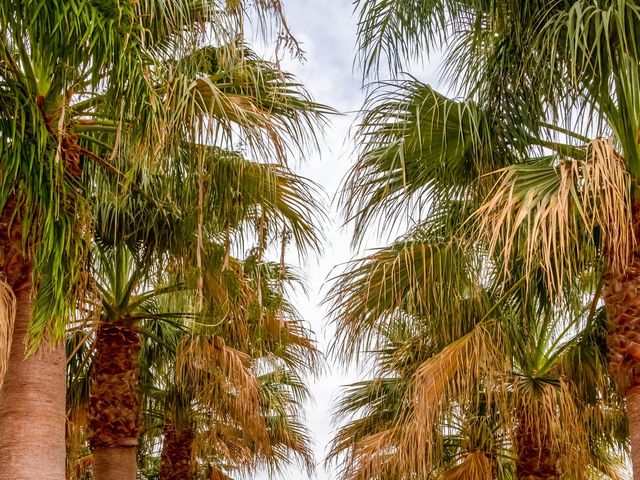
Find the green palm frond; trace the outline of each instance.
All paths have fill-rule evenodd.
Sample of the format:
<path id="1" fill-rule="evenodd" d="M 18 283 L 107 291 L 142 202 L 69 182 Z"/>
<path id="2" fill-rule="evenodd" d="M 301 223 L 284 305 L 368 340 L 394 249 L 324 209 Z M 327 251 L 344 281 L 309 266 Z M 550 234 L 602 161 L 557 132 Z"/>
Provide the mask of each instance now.
<path id="1" fill-rule="evenodd" d="M 357 358 L 366 349 L 375 348 L 377 335 L 391 325 L 408 321 L 412 318 L 421 318 L 429 321 L 418 321 L 437 333 L 438 338 L 453 340 L 463 334 L 461 330 L 473 325 L 473 316 L 482 317 L 483 294 L 473 282 L 476 266 L 473 257 L 469 256 L 461 244 L 444 238 L 420 238 L 418 229 L 414 234 L 368 256 L 348 264 L 345 272 L 337 276 L 327 298 L 331 305 L 331 313 L 341 333 L 331 348 L 344 359 Z"/>
<path id="2" fill-rule="evenodd" d="M 468 199 L 479 177 L 513 161 L 513 155 L 507 147 L 507 142 L 496 129 L 495 121 L 473 101 L 457 101 L 449 99 L 417 80 L 410 79 L 402 82 L 380 85 L 365 102 L 366 109 L 359 124 L 356 138 L 360 148 L 357 161 L 345 180 L 341 199 L 347 220 L 355 221 L 356 240 L 361 239 L 367 228 L 379 218 L 381 226 L 395 226 L 400 218 L 397 210 L 400 206 L 410 218 L 420 217 L 430 208 L 444 201 Z M 516 139 L 512 137 L 507 141 L 513 144 Z"/>
<path id="3" fill-rule="evenodd" d="M 334 112 L 330 108 L 313 101 L 309 93 L 291 74 L 281 71 L 273 64 L 259 58 L 247 47 L 209 46 L 198 49 L 169 66 L 173 79 L 166 86 L 166 101 L 172 114 L 183 122 L 185 133 L 199 143 L 214 143 L 231 149 L 240 141 L 258 156 L 285 161 L 288 154 L 297 155 L 316 145 L 315 129 L 325 123 L 325 117 Z"/>
<path id="4" fill-rule="evenodd" d="M 287 231 L 291 234 L 299 253 L 304 256 L 308 249 L 319 250 L 321 238 L 317 228 L 324 216 L 322 206 L 318 199 L 321 197 L 318 187 L 310 181 L 297 175 L 287 167 L 278 164 L 249 161 L 238 153 L 206 148 L 202 180 L 205 192 L 206 217 L 216 219 L 219 223 L 219 231 L 232 230 L 241 231 L 243 224 L 249 223 L 252 230 L 263 230 L 256 233 L 266 239 L 276 239 Z M 185 183 L 181 184 L 184 193 Z"/>
<path id="5" fill-rule="evenodd" d="M 376 72 L 381 62 L 386 60 L 391 71 L 400 71 L 407 61 L 419 59 L 424 52 L 422 48 L 435 48 L 444 41 L 448 9 L 457 10 L 455 1 L 431 0 L 427 1 L 407 0 L 358 0 L 355 7 L 358 12 L 358 45 L 361 57 L 360 62 L 365 74 Z"/>
<path id="6" fill-rule="evenodd" d="M 37 338 L 48 331 L 58 338 L 63 330 L 62 322 L 74 308 L 74 298 L 81 297 L 85 278 L 83 264 L 90 244 L 91 220 L 90 199 L 96 186 L 90 173 L 94 164 L 122 182 L 124 173 L 113 162 L 121 152 L 134 157 L 138 167 L 147 168 L 165 157 L 162 151 L 180 146 L 184 136 L 175 133 L 207 126 L 235 143 L 237 128 L 256 152 L 276 154 L 281 161 L 289 151 L 313 143 L 315 129 L 329 110 L 313 102 L 306 91 L 289 74 L 280 75 L 274 65 L 261 60 L 245 48 L 223 48 L 235 37 L 233 11 L 219 8 L 208 2 L 185 0 L 153 2 L 145 1 L 114 5 L 79 1 L 51 6 L 36 0 L 0 7 L 0 23 L 6 33 L 0 41 L 4 61 L 0 62 L 0 113 L 2 174 L 0 193 L 0 207 L 9 206 L 19 214 L 27 253 L 33 258 L 37 291 L 32 332 Z"/>
<path id="7" fill-rule="evenodd" d="M 88 250 L 90 210 L 87 200 L 87 179 L 82 174 L 82 160 L 96 157 L 95 153 L 80 147 L 73 128 L 77 121 L 70 106 L 97 95 L 103 99 L 98 110 L 103 117 L 116 120 L 108 128 L 116 128 L 130 115 L 139 117 L 139 125 L 147 126 L 150 110 L 145 108 L 145 100 L 152 102 L 155 94 L 143 71 L 152 57 L 147 55 L 143 30 L 136 18 L 149 16 L 159 4 L 141 2 L 112 5 L 75 1 L 51 5 L 43 1 L 28 1 L 0 6 L 0 23 L 5 34 L 0 41 L 3 59 L 0 63 L 0 82 L 3 94 L 0 103 L 0 160 L 3 174 L 0 183 L 0 207 L 20 221 L 25 241 L 23 247 L 34 265 L 34 281 L 37 292 L 31 328 L 34 345 L 46 334 L 60 339 L 64 330 L 64 321 L 73 310 L 75 299 L 81 297 L 85 278 L 83 264 Z M 150 132 L 140 128 L 135 135 L 148 137 Z M 167 12 L 166 21 L 173 20 L 174 12 Z M 103 100 L 118 98 L 113 102 Z"/>

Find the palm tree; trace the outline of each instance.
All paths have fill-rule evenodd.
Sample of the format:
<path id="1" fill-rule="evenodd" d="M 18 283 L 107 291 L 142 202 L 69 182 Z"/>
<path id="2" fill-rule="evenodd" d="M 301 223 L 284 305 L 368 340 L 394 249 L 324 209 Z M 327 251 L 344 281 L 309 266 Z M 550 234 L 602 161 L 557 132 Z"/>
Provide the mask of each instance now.
<path id="1" fill-rule="evenodd" d="M 317 352 L 310 334 L 293 308 L 282 295 L 283 282 L 298 281 L 289 271 L 283 273 L 279 264 L 262 263 L 253 253 L 244 261 L 246 280 L 252 285 L 253 296 L 236 295 L 235 302 L 245 306 L 237 311 L 241 317 L 232 314 L 223 325 L 219 321 L 183 335 L 172 361 L 174 368 L 161 382 L 168 386 L 161 395 L 164 403 L 163 443 L 160 471 L 160 479 L 195 478 L 198 464 L 225 475 L 240 472 L 250 473 L 265 466 L 275 476 L 281 467 L 296 458 L 310 470 L 313 466 L 308 434 L 301 421 L 302 403 L 309 394 L 301 377 L 317 368 Z M 235 330 L 245 331 L 242 338 L 228 328 L 227 324 L 236 324 Z M 256 281 L 262 284 L 257 288 Z"/>
<path id="2" fill-rule="evenodd" d="M 172 81 L 162 88 L 172 93 L 166 98 L 175 114 L 184 121 L 184 126 L 173 140 L 162 140 L 172 146 L 169 155 L 151 159 L 156 163 L 148 168 L 149 172 L 140 171 L 137 165 L 128 166 L 127 155 L 137 155 L 137 150 L 122 151 L 123 175 L 136 178 L 131 188 L 137 189 L 131 207 L 139 209 L 126 214 L 125 218 L 105 202 L 98 206 L 97 216 L 120 235 L 133 236 L 154 249 L 164 249 L 169 265 L 179 271 L 198 270 L 198 306 L 203 305 L 207 247 L 213 238 L 226 234 L 226 244 L 230 245 L 229 233 L 245 234 L 247 225 L 259 224 L 261 242 L 290 231 L 301 250 L 319 245 L 313 225 L 315 203 L 310 185 L 301 185 L 289 169 L 277 163 L 267 164 L 246 161 L 238 154 L 198 142 L 225 144 L 240 140 L 247 144 L 252 153 L 284 162 L 288 153 L 300 151 L 314 136 L 312 128 L 331 110 L 311 101 L 306 91 L 284 72 L 277 72 L 272 64 L 259 60 L 245 47 L 240 48 L 241 56 L 229 56 L 235 47 L 229 45 L 221 47 L 204 46 L 173 62 Z M 88 411 L 97 416 L 92 443 L 94 450 L 128 451 L 129 472 L 134 471 L 135 447 L 138 437 L 133 426 L 125 436 L 101 435 L 97 424 L 114 419 L 110 413 L 97 408 Z M 120 179 L 107 177 L 106 196 L 115 191 L 124 194 Z M 135 372 L 135 352 L 125 349 L 119 354 L 131 360 L 120 364 Z M 105 358 L 115 359 L 115 336 L 104 347 Z M 135 333 L 120 335 L 122 343 L 139 346 Z M 156 204 L 150 206 L 151 210 L 140 210 L 137 201 L 146 202 L 145 196 L 151 196 Z M 140 230 L 138 215 L 151 215 L 150 224 Z M 96 389 L 96 403 L 109 404 Z M 102 366 L 110 372 L 118 370 L 107 362 Z M 105 391 L 114 392 L 104 381 Z M 110 464 L 123 464 L 119 459 Z"/>
<path id="3" fill-rule="evenodd" d="M 386 56 L 392 71 L 433 49 L 445 50 L 445 74 L 472 105 L 467 116 L 473 122 L 443 131 L 430 117 L 420 111 L 404 110 L 415 102 L 400 102 L 399 111 L 387 110 L 388 130 L 372 128 L 371 136 L 391 148 L 390 158 L 409 147 L 409 164 L 423 152 L 448 150 L 453 156 L 441 158 L 442 164 L 461 165 L 459 152 L 468 152 L 467 161 L 476 166 L 482 158 L 489 159 L 499 175 L 489 180 L 497 184 L 477 214 L 481 235 L 490 249 L 508 260 L 517 258 L 514 251 L 524 252 L 530 270 L 542 263 L 550 291 L 559 296 L 586 272 L 594 272 L 604 280 L 602 295 L 608 311 L 608 341 L 610 366 L 621 394 L 626 398 L 635 478 L 640 478 L 640 423 L 635 414 L 640 397 L 634 372 L 638 367 L 635 295 L 638 218 L 636 178 L 638 174 L 638 72 L 637 19 L 640 11 L 637 2 L 559 1 L 513 2 L 438 1 L 428 2 L 363 0 L 359 2 L 361 55 L 366 72 L 376 71 L 379 60 Z M 423 176 L 417 184 L 447 186 L 437 174 Z M 435 136 L 422 143 L 416 132 L 436 132 Z M 403 170 L 400 156 L 395 156 L 395 169 Z M 505 261 L 506 274 L 511 262 Z"/>
<path id="4" fill-rule="evenodd" d="M 220 282 L 238 266 L 231 269 L 231 235 L 247 236 L 253 227 L 264 248 L 287 231 L 301 248 L 317 248 L 318 236 L 311 221 L 321 212 L 313 195 L 314 187 L 280 164 L 263 164 L 246 160 L 240 154 L 203 146 L 198 175 L 190 170 L 190 149 L 173 163 L 176 174 L 158 175 L 138 174 L 129 194 L 113 197 L 106 188 L 96 210 L 94 262 L 91 271 L 98 301 L 87 300 L 90 333 L 84 336 L 87 341 L 95 330 L 92 347 L 95 351 L 91 360 L 88 417 L 95 478 L 135 478 L 137 445 L 141 431 L 142 401 L 139 386 L 139 353 L 142 346 L 140 333 L 149 336 L 148 329 L 140 330 L 141 323 L 148 320 L 170 322 L 186 317 L 204 322 L 211 317 L 234 328 L 239 325 L 227 316 L 217 317 L 231 302 Z M 153 308 L 157 300 L 172 294 L 183 296 L 183 308 L 158 312 Z M 250 290 L 240 289 L 235 295 L 245 296 L 243 309 L 256 297 Z M 206 210 L 201 212 L 191 206 L 200 203 Z M 241 313 L 241 306 L 236 306 L 236 314 Z M 194 295 L 198 300 L 189 304 Z"/>
<path id="5" fill-rule="evenodd" d="M 148 110 L 140 99 L 153 103 L 159 101 L 148 71 L 153 65 L 153 42 L 162 40 L 162 34 L 179 30 L 187 37 L 189 23 L 183 23 L 193 10 L 193 2 L 176 1 L 170 10 L 148 2 L 107 5 L 75 1 L 52 5 L 39 1 L 5 3 L 0 10 L 2 60 L 0 64 L 0 103 L 2 178 L 0 201 L 2 231 L 3 311 L 0 376 L 4 381 L 0 396 L 0 453 L 7 461 L 0 478 L 61 478 L 64 471 L 63 453 L 64 417 L 64 352 L 61 343 L 65 322 L 83 288 L 83 268 L 87 250 L 91 209 L 88 204 L 89 183 L 83 169 L 90 163 L 108 169 L 109 162 L 81 139 L 83 130 L 105 133 L 121 131 L 122 123 L 137 120 L 127 135 L 132 142 L 145 137 L 149 140 L 160 132 L 153 128 L 157 111 Z"/>
<path id="6" fill-rule="evenodd" d="M 620 478 L 618 457 L 626 437 L 620 400 L 606 371 L 604 316 L 589 307 L 582 314 L 568 301 L 562 310 L 550 309 L 545 301 L 532 302 L 532 291 L 520 280 L 511 285 L 504 294 L 499 283 L 486 283 L 500 277 L 442 238 L 433 235 L 439 225 L 432 221 L 414 234 L 355 263 L 335 282 L 331 295 L 339 335 L 334 346 L 339 355 L 348 360 L 360 355 L 373 367 L 372 378 L 350 386 L 337 406 L 337 418 L 349 420 L 334 440 L 330 458 L 342 460 L 342 475 L 344 479 L 387 478 L 516 478 L 520 479 L 567 478 Z M 539 291 L 538 300 L 544 300 L 544 291 Z"/>
<path id="7" fill-rule="evenodd" d="M 183 427 L 166 420 L 162 430 L 163 441 L 158 478 L 165 480 L 208 478 L 217 475 L 224 479 L 237 475 L 250 475 L 261 469 L 267 468 L 272 475 L 282 474 L 281 469 L 296 458 L 310 471 L 314 467 L 308 431 L 294 414 L 299 408 L 299 402 L 291 397 L 291 390 L 305 389 L 304 383 L 294 383 L 285 372 L 274 371 L 261 375 L 258 379 L 260 383 L 260 419 L 264 430 L 260 432 L 254 431 L 257 422 L 240 424 L 218 417 L 225 413 L 220 407 L 215 419 L 206 417 L 204 412 L 197 416 L 202 420 Z M 149 453 L 148 458 L 154 459 L 153 455 Z"/>
<path id="8" fill-rule="evenodd" d="M 197 457 L 200 463 L 221 470 L 235 469 L 245 471 L 264 465 L 276 470 L 295 455 L 308 466 L 312 464 L 306 431 L 300 422 L 301 403 L 308 393 L 298 375 L 314 367 L 317 353 L 309 334 L 279 290 L 273 291 L 267 287 L 297 280 L 291 274 L 282 272 L 280 265 L 254 265 L 256 258 L 248 256 L 245 269 L 235 258 L 224 261 L 224 249 L 219 247 L 217 268 L 207 267 L 207 286 L 215 279 L 215 296 L 208 296 L 219 312 L 213 318 L 203 317 L 194 326 L 192 312 L 195 301 L 194 289 L 156 287 L 130 296 L 130 301 L 119 306 L 137 310 L 120 313 L 136 323 L 134 327 L 141 337 L 136 346 L 141 350 L 139 369 L 120 370 L 128 377 L 139 374 L 140 382 L 124 382 L 123 375 L 114 375 L 110 370 L 107 380 L 98 384 L 114 390 L 100 395 L 90 392 L 90 385 L 95 383 L 97 357 L 91 358 L 91 349 L 99 355 L 99 333 L 90 346 L 83 328 L 71 336 L 70 391 L 69 401 L 70 433 L 70 465 L 75 471 L 73 478 L 80 478 L 87 465 L 85 444 L 87 435 L 91 444 L 96 435 L 117 435 L 120 429 L 139 436 L 143 411 L 139 395 L 144 392 L 149 411 L 146 415 L 144 449 L 138 453 L 143 469 L 151 461 L 161 478 L 195 478 Z M 92 457 L 93 479 L 105 474 L 102 457 L 115 458 L 94 448 Z M 262 291 L 260 300 L 254 282 L 257 269 L 266 274 L 265 267 L 272 272 L 267 283 L 262 276 Z M 161 462 L 153 462 L 159 435 L 164 435 Z M 98 422 L 99 431 L 88 423 L 105 418 L 113 419 L 110 423 Z M 130 461 L 108 469 L 121 474 Z M 114 369 L 115 362 L 104 362 L 99 370 Z M 242 340 L 229 333 L 237 330 L 248 336 Z M 121 356 L 121 361 L 138 361 L 136 356 Z M 104 321 L 99 328 L 107 324 L 113 331 L 119 324 Z M 134 427 L 127 425 L 130 418 L 137 419 Z M 99 416 L 91 413 L 96 407 L 101 409 Z M 114 350 L 103 350 L 102 354 L 113 354 Z M 133 453 L 135 469 L 135 448 L 128 448 Z M 119 285 L 129 285 L 135 282 L 125 281 Z M 114 310 L 106 307 L 104 315 Z M 134 273 L 141 270 L 126 268 Z"/>
<path id="9" fill-rule="evenodd" d="M 155 312 L 152 306 L 165 295 L 183 288 L 180 284 L 161 284 L 149 289 L 144 288 L 149 260 L 145 252 L 134 254 L 121 244 L 113 248 L 95 249 L 96 263 L 93 276 L 100 295 L 100 314 L 95 328 L 94 351 L 90 372 L 88 416 L 94 475 L 95 479 L 110 478 L 135 478 L 137 446 L 142 427 L 142 404 L 140 387 L 138 358 L 141 346 L 139 323 L 145 319 L 170 319 L 181 316 L 180 312 Z"/>

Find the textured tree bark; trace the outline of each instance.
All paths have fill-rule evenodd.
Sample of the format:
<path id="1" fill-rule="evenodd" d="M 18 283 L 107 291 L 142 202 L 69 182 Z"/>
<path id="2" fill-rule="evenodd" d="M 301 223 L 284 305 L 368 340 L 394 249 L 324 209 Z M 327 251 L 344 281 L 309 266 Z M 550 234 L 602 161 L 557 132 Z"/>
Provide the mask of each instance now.
<path id="1" fill-rule="evenodd" d="M 195 431 L 191 428 L 186 428 L 179 431 L 171 425 L 165 425 L 163 447 L 161 458 L 160 480 L 191 480 L 195 479 L 196 470 L 193 458 L 193 444 L 195 437 Z"/>
<path id="2" fill-rule="evenodd" d="M 607 311 L 608 328 L 607 335 L 607 344 L 609 352 L 609 368 L 620 392 L 626 399 L 626 409 L 629 422 L 629 431 L 631 440 L 634 480 L 640 480 L 640 417 L 640 362 L 640 252 L 635 252 L 631 260 L 623 272 L 608 271 L 603 277 L 603 297 Z M 640 202 L 632 206 L 636 238 L 640 240 Z"/>
<path id="3" fill-rule="evenodd" d="M 65 426 L 66 364 L 64 344 L 53 346 L 48 342 L 44 343 L 36 354 L 25 359 L 26 349 L 26 335 L 30 320 L 32 291 L 29 284 L 15 291 L 17 306 L 15 324 L 9 365 L 0 394 L 0 480 L 61 480 L 65 478 Z"/>
<path id="4" fill-rule="evenodd" d="M 559 478 L 557 467 L 558 455 L 549 446 L 545 439 L 545 435 L 540 433 L 531 425 L 526 420 L 520 419 L 516 428 L 515 437 L 516 459 L 516 474 L 518 480 L 547 480 Z"/>
<path id="5" fill-rule="evenodd" d="M 640 387 L 634 387 L 627 392 L 626 399 L 627 417 L 628 415 L 631 449 L 631 456 L 633 467 L 633 473 L 634 479 L 640 479 Z"/>
<path id="6" fill-rule="evenodd" d="M 111 447 L 109 448 L 97 448 L 93 449 L 93 465 L 94 479 L 107 480 L 135 480 L 137 472 L 137 447 Z"/>
<path id="7" fill-rule="evenodd" d="M 21 216 L 16 205 L 16 199 L 11 197 L 0 213 L 0 272 L 15 297 L 16 303 L 15 319 L 8 365 L 0 393 L 0 480 L 25 480 L 30 479 L 59 480 L 65 477 L 66 362 L 64 342 L 54 345 L 47 341 L 43 342 L 36 354 L 27 357 L 27 334 L 30 323 L 33 293 L 32 280 L 32 262 L 24 255 Z"/>
<path id="8" fill-rule="evenodd" d="M 91 434 L 90 443 L 94 458 L 93 474 L 95 480 L 135 480 L 137 468 L 136 461 L 137 446 L 142 426 L 141 420 L 142 412 L 138 356 L 141 346 L 137 330 L 122 322 L 102 322 L 98 328 L 95 347 L 96 351 L 90 375 L 90 399 L 88 411 L 88 417 Z"/>

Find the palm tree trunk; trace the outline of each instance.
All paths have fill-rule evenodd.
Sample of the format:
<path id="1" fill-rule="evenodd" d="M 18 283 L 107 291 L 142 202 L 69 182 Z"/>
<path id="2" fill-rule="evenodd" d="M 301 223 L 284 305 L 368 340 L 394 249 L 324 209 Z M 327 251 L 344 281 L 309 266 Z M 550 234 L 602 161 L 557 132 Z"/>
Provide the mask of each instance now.
<path id="1" fill-rule="evenodd" d="M 137 330 L 121 322 L 104 322 L 99 325 L 96 337 L 95 353 L 90 376 L 90 396 L 88 416 L 91 433 L 90 443 L 94 459 L 93 471 L 95 480 L 135 480 L 137 468 L 136 461 L 137 446 L 142 424 L 141 420 L 142 410 L 139 380 L 139 369 L 138 356 L 141 345 Z"/>
<path id="2" fill-rule="evenodd" d="M 23 246 L 21 214 L 17 209 L 15 198 L 11 197 L 6 203 L 0 214 L 0 270 L 6 283 L 5 288 L 11 288 L 16 303 L 15 316 L 8 365 L 0 393 L 0 480 L 30 479 L 55 480 L 63 479 L 65 475 L 66 362 L 64 341 L 54 346 L 50 341 L 44 341 L 36 354 L 27 357 L 27 334 L 30 323 L 33 292 L 32 282 L 33 264 L 24 254 Z"/>
<path id="3" fill-rule="evenodd" d="M 603 295 L 607 309 L 608 321 L 607 344 L 609 351 L 609 368 L 620 392 L 626 399 L 626 409 L 629 422 L 629 431 L 631 443 L 631 456 L 635 480 L 640 480 L 640 255 L 636 254 L 630 265 L 623 275 L 606 274 Z"/>
<path id="4" fill-rule="evenodd" d="M 607 335 L 607 344 L 609 352 L 609 368 L 620 392 L 626 398 L 626 409 L 629 422 L 629 430 L 631 445 L 631 458 L 635 480 L 640 480 L 640 252 L 635 252 L 631 260 L 623 272 L 615 272 L 611 270 L 603 276 L 603 297 L 607 311 L 608 328 Z M 636 234 L 636 238 L 640 240 L 640 202 L 632 206 Z"/>
<path id="5" fill-rule="evenodd" d="M 26 357 L 26 337 L 30 319 L 32 296 L 31 284 L 27 281 L 27 285 L 14 289 L 17 303 L 16 315 L 9 364 L 0 395 L 0 480 L 19 480 L 23 479 L 60 480 L 65 479 L 65 412 L 66 364 L 64 343 L 53 346 L 48 342 L 44 342 L 36 354 Z"/>
<path id="6" fill-rule="evenodd" d="M 194 429 L 189 427 L 181 430 L 176 429 L 173 425 L 167 424 L 164 429 L 164 438 L 161 459 L 160 480 L 194 480 L 196 472 L 195 465 L 193 459 L 193 444 L 195 437 Z"/>
<path id="7" fill-rule="evenodd" d="M 102 480 L 106 479 L 113 480 L 123 480 L 136 479 L 137 469 L 137 447 L 109 447 L 107 448 L 94 448 L 92 452 L 93 458 L 93 478 L 97 480 Z"/>
<path id="8" fill-rule="evenodd" d="M 545 440 L 545 435 L 537 431 L 530 421 L 526 421 L 524 416 L 520 415 L 520 419 L 516 428 L 515 436 L 516 458 L 516 474 L 518 480 L 543 480 L 558 479 L 557 463 L 558 457 Z"/>
<path id="9" fill-rule="evenodd" d="M 627 392 L 626 399 L 627 416 L 628 416 L 631 447 L 631 456 L 633 468 L 633 475 L 634 479 L 640 479 L 640 387 L 634 387 Z"/>

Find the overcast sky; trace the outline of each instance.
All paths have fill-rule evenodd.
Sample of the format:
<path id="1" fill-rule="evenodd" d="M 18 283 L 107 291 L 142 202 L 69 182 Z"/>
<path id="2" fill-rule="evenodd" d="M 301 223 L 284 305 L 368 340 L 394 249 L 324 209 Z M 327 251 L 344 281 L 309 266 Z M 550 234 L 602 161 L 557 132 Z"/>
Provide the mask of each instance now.
<path id="1" fill-rule="evenodd" d="M 331 119 L 331 124 L 327 127 L 319 154 L 312 155 L 303 163 L 293 162 L 298 172 L 321 185 L 332 199 L 353 160 L 351 153 L 354 148 L 347 137 L 357 109 L 361 107 L 363 100 L 360 72 L 353 69 L 356 25 L 351 0 L 284 0 L 285 13 L 294 36 L 302 43 L 306 59 L 303 63 L 295 61 L 283 61 L 283 68 L 293 73 L 311 92 L 316 100 L 337 109 L 342 115 Z M 347 261 L 359 253 L 350 249 L 350 229 L 343 228 L 334 204 L 330 212 L 331 224 L 325 227 L 327 241 L 322 258 L 312 262 L 303 269 L 308 280 L 309 296 L 296 298 L 296 304 L 316 334 L 321 348 L 325 350 L 333 331 L 326 318 L 326 309 L 320 304 L 324 292 L 322 288 L 334 267 Z M 337 397 L 340 386 L 356 380 L 356 371 L 345 371 L 337 365 L 328 364 L 324 375 L 311 383 L 312 402 L 307 408 L 307 423 L 312 432 L 318 465 L 315 478 L 296 468 L 291 467 L 281 479 L 303 479 L 331 480 L 338 478 L 331 473 L 335 466 L 324 470 L 323 463 L 328 444 L 333 435 L 330 414 L 332 401 Z M 256 477 L 257 480 L 282 480 L 263 474 Z M 374 247 L 376 241 L 368 241 L 362 249 Z M 429 68 L 421 76 L 427 79 L 432 76 Z"/>
<path id="2" fill-rule="evenodd" d="M 353 112 L 361 106 L 362 100 L 359 77 L 352 67 L 353 63 L 355 39 L 355 22 L 352 16 L 352 6 L 350 0 L 289 0 L 284 2 L 286 15 L 292 30 L 306 52 L 304 63 L 293 61 L 284 62 L 284 68 L 294 74 L 310 90 L 317 101 L 331 106 L 343 114 L 332 118 L 323 138 L 321 153 L 310 156 L 303 164 L 295 163 L 296 171 L 321 185 L 330 197 L 334 195 L 352 160 L 350 154 L 353 147 L 348 142 L 348 130 L 354 119 Z M 327 240 L 322 258 L 312 261 L 303 268 L 308 281 L 309 297 L 298 296 L 296 303 L 305 318 L 310 323 L 324 351 L 333 332 L 326 320 L 326 310 L 320 304 L 323 293 L 321 289 L 333 266 L 343 263 L 351 257 L 349 231 L 341 228 L 335 207 L 330 212 L 331 224 L 325 227 Z M 319 480 L 327 480 L 335 478 L 322 464 L 333 431 L 330 420 L 331 401 L 336 397 L 339 387 L 355 379 L 354 374 L 349 375 L 329 364 L 324 375 L 312 383 L 311 391 L 314 398 L 307 408 L 307 421 L 313 437 L 315 454 L 318 465 L 315 478 Z M 308 479 L 306 472 L 291 467 L 283 479 Z M 270 479 L 267 474 L 257 477 L 261 480 Z"/>

